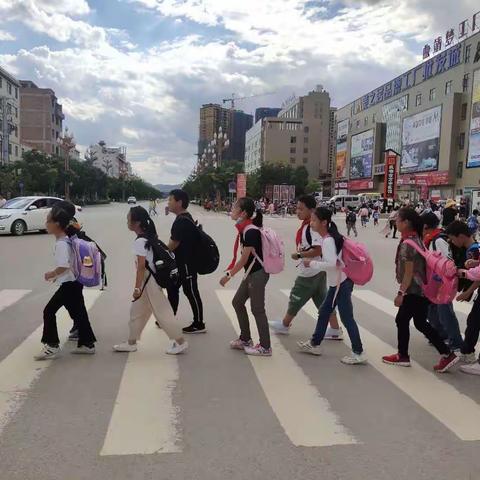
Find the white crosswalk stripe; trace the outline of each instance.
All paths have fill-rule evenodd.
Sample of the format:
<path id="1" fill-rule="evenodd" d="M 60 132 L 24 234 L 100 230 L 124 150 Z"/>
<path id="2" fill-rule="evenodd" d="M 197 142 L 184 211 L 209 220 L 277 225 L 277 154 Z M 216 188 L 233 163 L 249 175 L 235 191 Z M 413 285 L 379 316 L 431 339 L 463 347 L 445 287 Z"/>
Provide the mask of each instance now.
<path id="1" fill-rule="evenodd" d="M 273 357 L 267 358 L 249 357 L 255 373 L 269 403 L 290 440 L 296 446 L 307 446 L 312 447 L 353 444 L 358 443 L 351 433 L 344 427 L 326 399 L 322 397 L 287 351 L 276 337 L 272 335 L 272 348 L 274 352 Z M 235 312 L 231 304 L 235 291 L 223 290 L 216 293 L 235 330 L 239 335 L 239 327 Z"/>
<path id="2" fill-rule="evenodd" d="M 33 357 L 41 351 L 41 341 L 43 326 L 40 326 L 4 359 L 0 363 L 0 433 L 8 422 L 19 409 L 27 397 L 29 391 L 34 383 L 40 376 L 50 365 L 52 361 L 36 362 Z M 65 309 L 61 309 L 58 313 L 57 317 L 58 333 L 60 338 L 66 338 L 72 325 L 70 317 Z M 85 290 L 84 295 L 87 311 L 92 307 L 101 294 L 100 290 Z"/>
<path id="3" fill-rule="evenodd" d="M 480 406 L 474 401 L 461 393 L 451 385 L 446 382 L 438 375 L 425 369 L 417 363 L 412 360 L 412 368 L 408 369 L 388 365 L 382 362 L 381 357 L 386 354 L 391 353 L 393 347 L 380 339 L 359 325 L 362 341 L 369 360 L 369 364 L 407 395 L 454 433 L 459 439 L 469 441 L 480 440 Z M 372 307 L 382 311 L 387 314 L 393 316 L 397 311 L 391 300 L 369 290 L 354 290 L 354 296 Z M 309 303 L 304 307 L 304 311 L 315 319 L 319 315 L 315 306 Z M 289 296 L 289 291 L 282 292 Z"/>
<path id="4" fill-rule="evenodd" d="M 26 295 L 32 291 L 30 290 L 21 290 L 15 289 L 13 290 L 8 289 L 0 291 L 0 312 L 5 309 L 9 307 L 17 302 Z"/>

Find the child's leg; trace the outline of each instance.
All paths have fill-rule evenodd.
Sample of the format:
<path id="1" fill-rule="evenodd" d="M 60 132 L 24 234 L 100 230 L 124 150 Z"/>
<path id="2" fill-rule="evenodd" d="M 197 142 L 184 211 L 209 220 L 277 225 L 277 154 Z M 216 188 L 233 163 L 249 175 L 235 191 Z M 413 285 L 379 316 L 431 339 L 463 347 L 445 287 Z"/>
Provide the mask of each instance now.
<path id="1" fill-rule="evenodd" d="M 69 282 L 66 284 L 66 298 L 65 303 L 74 319 L 74 323 L 78 328 L 78 347 L 85 346 L 92 347 L 96 339 L 89 321 L 88 313 L 86 309 L 83 294 L 83 285 L 77 282 Z"/>
<path id="2" fill-rule="evenodd" d="M 65 293 L 64 285 L 61 285 L 50 300 L 44 309 L 43 314 L 44 324 L 41 342 L 50 346 L 58 347 L 59 343 L 59 340 L 56 319 L 56 314 L 60 308 L 64 305 Z"/>
<path id="3" fill-rule="evenodd" d="M 247 310 L 245 304 L 249 297 L 248 278 L 242 281 L 232 301 L 232 305 L 236 313 L 238 320 L 241 332 L 240 339 L 245 342 L 251 341 L 251 335 L 248 315 Z"/>
<path id="4" fill-rule="evenodd" d="M 129 336 L 128 343 L 131 345 L 135 345 L 140 338 L 141 334 L 147 323 L 152 313 L 150 302 L 148 300 L 146 295 L 142 293 L 142 296 L 135 301 L 131 303 L 130 313 L 129 330 Z"/>
<path id="5" fill-rule="evenodd" d="M 266 349 L 270 349 L 270 333 L 265 308 L 265 288 L 270 276 L 262 269 L 250 275 L 247 280 L 252 314 L 254 315 L 259 335 L 259 342 L 262 347 Z"/>
<path id="6" fill-rule="evenodd" d="M 467 318 L 467 327 L 465 331 L 465 336 L 464 345 L 461 351 L 464 354 L 475 353 L 475 347 L 478 341 L 480 332 L 480 294 L 474 302 L 470 313 Z"/>
<path id="7" fill-rule="evenodd" d="M 335 295 L 336 287 L 330 287 L 328 291 L 324 301 L 321 306 L 315 330 L 311 340 L 312 345 L 318 346 L 322 341 L 325 335 L 326 330 L 328 325 L 329 319 L 334 310 L 333 300 Z"/>
<path id="8" fill-rule="evenodd" d="M 359 354 L 363 353 L 363 348 L 357 323 L 354 318 L 352 301 L 351 297 L 353 289 L 353 283 L 350 279 L 346 279 L 340 286 L 337 298 L 337 302 L 341 320 L 347 330 L 352 346 L 352 352 Z"/>

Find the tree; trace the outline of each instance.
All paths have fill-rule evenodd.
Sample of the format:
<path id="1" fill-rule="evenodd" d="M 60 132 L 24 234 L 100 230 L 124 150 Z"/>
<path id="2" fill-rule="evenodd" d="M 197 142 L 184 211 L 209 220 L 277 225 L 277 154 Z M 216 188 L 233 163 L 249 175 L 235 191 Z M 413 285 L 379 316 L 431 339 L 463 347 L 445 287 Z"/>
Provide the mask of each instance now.
<path id="1" fill-rule="evenodd" d="M 309 194 L 311 194 L 318 191 L 322 188 L 320 181 L 315 179 L 310 179 L 308 182 L 306 187 L 305 188 L 305 192 Z"/>
<path id="2" fill-rule="evenodd" d="M 97 159 L 98 159 L 95 152 L 92 148 L 93 147 L 88 147 L 84 155 L 85 162 L 92 167 Z"/>

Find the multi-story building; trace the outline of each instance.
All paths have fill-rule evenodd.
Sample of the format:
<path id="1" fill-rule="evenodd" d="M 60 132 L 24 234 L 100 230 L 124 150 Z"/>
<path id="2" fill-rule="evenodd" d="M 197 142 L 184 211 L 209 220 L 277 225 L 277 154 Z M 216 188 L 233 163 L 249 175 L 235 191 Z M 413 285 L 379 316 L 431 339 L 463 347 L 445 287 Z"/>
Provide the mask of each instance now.
<path id="1" fill-rule="evenodd" d="M 319 179 L 326 184 L 330 181 L 331 171 L 329 163 L 330 107 L 330 95 L 319 85 L 316 90 L 305 96 L 293 98 L 285 104 L 278 117 L 267 117 L 262 119 L 247 133 L 246 154 L 245 160 L 247 172 L 251 172 L 258 168 L 262 163 L 280 163 L 289 164 L 294 167 L 305 166 L 311 178 Z"/>
<path id="2" fill-rule="evenodd" d="M 221 128 L 222 133 L 227 135 L 229 141 L 229 145 L 222 153 L 222 161 L 243 161 L 245 154 L 245 134 L 251 127 L 253 123 L 253 119 L 252 115 L 246 114 L 242 111 L 229 109 L 224 108 L 217 104 L 206 104 L 201 107 L 200 112 L 200 119 L 198 149 L 198 155 L 200 159 L 205 150 L 211 142 L 215 140 Z"/>
<path id="3" fill-rule="evenodd" d="M 435 56 L 430 56 L 430 49 L 426 48 L 424 62 L 340 109 L 336 112 L 336 191 L 342 193 L 377 192 L 383 195 L 385 184 L 385 150 L 392 150 L 397 153 L 397 197 L 414 201 L 429 198 L 436 200 L 464 196 L 470 197 L 473 204 L 480 205 L 480 31 L 442 50 L 442 37 L 435 41 Z"/>
<path id="4" fill-rule="evenodd" d="M 62 109 L 62 105 L 58 103 L 55 93 L 52 89 L 46 88 L 39 88 L 33 81 L 20 81 L 20 108 L 21 112 L 20 133 L 21 144 L 49 155 L 63 155 L 60 144 L 63 130 L 63 125 L 64 115 Z"/>
<path id="5" fill-rule="evenodd" d="M 0 165 L 4 165 L 21 159 L 20 132 L 20 127 L 19 93 L 20 85 L 19 81 L 6 71 L 0 67 Z"/>
<path id="6" fill-rule="evenodd" d="M 91 145 L 89 150 L 93 158 L 94 158 L 93 165 L 105 172 L 110 177 L 118 178 L 123 175 L 128 175 L 130 167 L 126 159 L 126 147 L 123 146 L 119 147 L 108 147 L 104 141 L 101 141 L 97 143 L 99 144 Z"/>
<path id="7" fill-rule="evenodd" d="M 277 117 L 281 110 L 281 108 L 260 107 L 256 109 L 255 114 L 255 123 L 259 122 L 262 119 L 268 117 Z"/>

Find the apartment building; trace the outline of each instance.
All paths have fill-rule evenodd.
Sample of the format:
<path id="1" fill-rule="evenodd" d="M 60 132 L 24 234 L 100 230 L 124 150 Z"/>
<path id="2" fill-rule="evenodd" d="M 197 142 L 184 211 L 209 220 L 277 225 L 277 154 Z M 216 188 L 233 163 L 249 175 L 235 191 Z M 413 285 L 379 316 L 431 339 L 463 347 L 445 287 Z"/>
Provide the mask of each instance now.
<path id="1" fill-rule="evenodd" d="M 0 165 L 5 165 L 21 159 L 20 124 L 19 92 L 20 88 L 20 84 L 18 80 L 0 66 Z"/>

